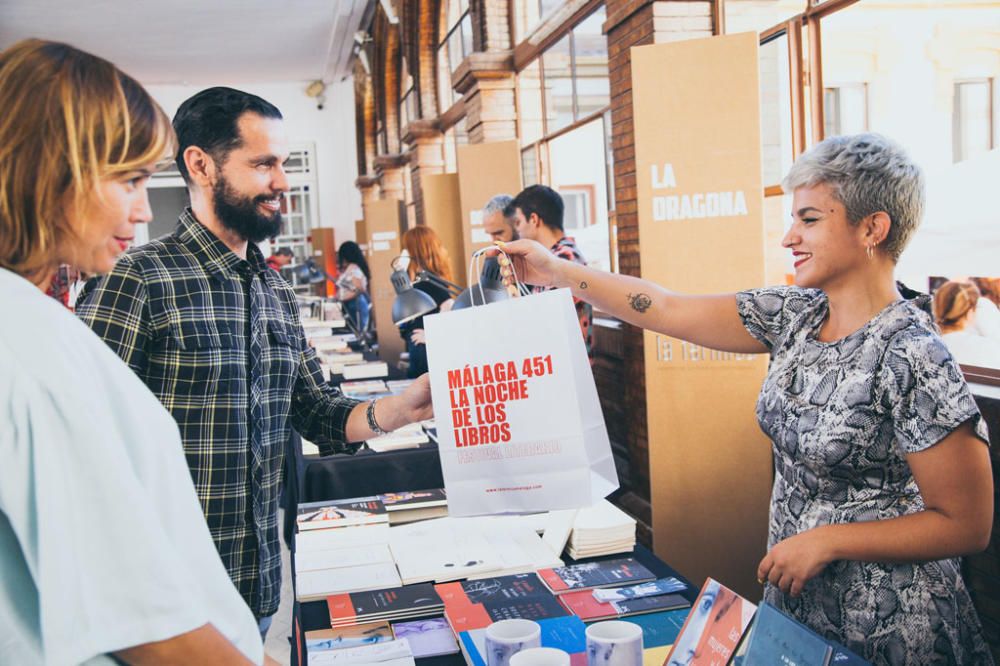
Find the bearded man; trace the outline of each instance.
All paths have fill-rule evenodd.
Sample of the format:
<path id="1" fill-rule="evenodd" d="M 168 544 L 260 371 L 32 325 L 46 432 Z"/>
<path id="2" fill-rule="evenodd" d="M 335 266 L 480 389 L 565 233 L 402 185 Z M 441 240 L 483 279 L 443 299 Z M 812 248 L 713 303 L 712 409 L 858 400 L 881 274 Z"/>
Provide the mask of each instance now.
<path id="1" fill-rule="evenodd" d="M 77 308 L 80 317 L 140 376 L 178 422 L 190 471 L 215 544 L 234 584 L 258 619 L 263 637 L 279 604 L 281 583 L 277 514 L 280 475 L 290 426 L 318 444 L 323 454 L 355 450 L 351 444 L 431 415 L 429 387 L 425 376 L 401 395 L 364 403 L 341 397 L 324 382 L 315 353 L 305 340 L 293 291 L 278 273 L 269 269 L 256 243 L 280 233 L 282 197 L 289 188 L 284 166 L 290 152 L 280 110 L 261 98 L 235 89 L 218 87 L 202 91 L 183 103 L 173 121 L 179 146 L 176 162 L 189 190 L 191 206 L 182 213 L 174 233 L 128 251 Z"/>

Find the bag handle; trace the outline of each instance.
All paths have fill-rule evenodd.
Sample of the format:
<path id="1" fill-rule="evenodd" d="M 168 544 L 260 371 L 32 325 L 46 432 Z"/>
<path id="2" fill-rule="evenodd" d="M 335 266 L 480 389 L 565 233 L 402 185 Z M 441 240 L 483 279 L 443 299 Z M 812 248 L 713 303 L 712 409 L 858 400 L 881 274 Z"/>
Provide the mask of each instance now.
<path id="1" fill-rule="evenodd" d="M 469 266 L 469 275 L 480 276 L 483 266 L 483 256 L 491 250 L 495 250 L 507 260 L 512 272 L 513 284 L 507 287 L 508 293 L 512 298 L 529 294 L 527 286 L 522 283 L 518 277 L 512 261 L 505 251 L 498 246 L 490 246 L 473 252 Z M 478 287 L 480 301 L 479 305 L 486 305 L 486 300 L 481 280 L 477 279 L 475 283 L 470 288 L 470 306 L 476 306 L 475 295 Z"/>

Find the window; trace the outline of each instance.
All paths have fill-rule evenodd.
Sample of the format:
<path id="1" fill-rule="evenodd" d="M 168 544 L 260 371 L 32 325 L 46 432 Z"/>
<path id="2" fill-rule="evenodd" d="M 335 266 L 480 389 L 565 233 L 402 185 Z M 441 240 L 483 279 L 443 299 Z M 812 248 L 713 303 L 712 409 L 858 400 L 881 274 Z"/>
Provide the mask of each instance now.
<path id="1" fill-rule="evenodd" d="M 605 10 L 601 7 L 577 25 L 561 39 L 544 51 L 538 60 L 525 67 L 519 75 L 519 98 L 522 102 L 521 113 L 527 110 L 527 119 L 522 122 L 521 135 L 522 146 L 533 142 L 541 135 L 552 134 L 605 109 L 610 103 L 610 88 L 606 37 L 600 31 L 605 19 Z M 544 126 L 540 128 L 533 120 L 539 104 L 543 109 Z M 540 77 L 540 99 L 533 94 L 536 77 Z"/>
<path id="2" fill-rule="evenodd" d="M 832 136 L 857 134 L 868 130 L 868 116 L 867 83 L 854 83 L 824 87 L 824 136 Z"/>
<path id="3" fill-rule="evenodd" d="M 416 93 L 414 92 L 413 79 L 408 70 L 406 57 L 401 57 L 400 88 L 400 105 L 399 109 L 400 129 L 400 135 L 402 135 L 404 130 L 412 121 L 417 119 L 416 102 Z"/>
<path id="4" fill-rule="evenodd" d="M 526 145 L 536 142 L 544 135 L 542 86 L 540 62 L 535 60 L 517 75 L 518 112 L 517 117 L 521 144 Z"/>
<path id="5" fill-rule="evenodd" d="M 750 31 L 762 32 L 780 23 L 787 21 L 805 10 L 807 4 L 806 0 L 768 0 L 764 2 L 757 0 L 724 0 L 725 32 L 731 34 Z"/>
<path id="6" fill-rule="evenodd" d="M 990 79 L 956 81 L 954 84 L 953 121 L 953 162 L 960 162 L 984 153 L 995 147 L 995 124 L 993 96 L 994 80 Z"/>
<path id="7" fill-rule="evenodd" d="M 563 185 L 559 192 L 563 199 L 564 205 L 564 229 L 569 234 L 588 228 L 596 223 L 593 214 L 594 185 Z"/>
<path id="8" fill-rule="evenodd" d="M 515 42 L 522 41 L 559 7 L 564 4 L 562 0 L 514 0 L 513 4 L 515 23 Z"/>
<path id="9" fill-rule="evenodd" d="M 465 119 L 460 119 L 456 124 L 444 132 L 444 147 L 445 173 L 457 173 L 457 146 L 468 144 L 468 136 L 465 130 Z"/>
<path id="10" fill-rule="evenodd" d="M 440 106 L 439 113 L 445 113 L 457 100 L 451 82 L 451 76 L 467 56 L 473 51 L 472 26 L 468 0 L 442 0 L 442 9 L 441 38 L 439 42 L 437 60 L 438 89 Z"/>

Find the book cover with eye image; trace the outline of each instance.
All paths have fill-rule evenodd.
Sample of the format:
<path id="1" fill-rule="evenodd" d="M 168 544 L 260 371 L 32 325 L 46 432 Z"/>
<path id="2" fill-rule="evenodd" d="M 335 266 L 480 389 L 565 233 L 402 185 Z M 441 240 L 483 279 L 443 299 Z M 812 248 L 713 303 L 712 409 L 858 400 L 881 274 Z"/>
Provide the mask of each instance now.
<path id="1" fill-rule="evenodd" d="M 756 606 L 714 579 L 708 578 L 703 586 L 663 666 L 714 666 L 726 663 L 732 655 L 741 637 L 754 617 Z"/>
<path id="2" fill-rule="evenodd" d="M 432 584 L 425 583 L 392 588 L 328 596 L 327 603 L 332 627 L 368 621 L 407 619 L 439 615 L 444 605 Z"/>
<path id="3" fill-rule="evenodd" d="M 305 636 L 306 647 L 310 652 L 346 648 L 372 643 L 391 641 L 394 637 L 388 622 L 374 622 L 335 628 L 306 631 Z"/>
<path id="4" fill-rule="evenodd" d="M 539 570 L 537 574 L 544 584 L 556 595 L 577 590 L 586 590 L 603 587 L 610 587 L 647 582 L 656 580 L 656 576 L 633 558 L 621 558 L 612 560 L 577 564 L 561 567 Z"/>
<path id="5" fill-rule="evenodd" d="M 299 531 L 382 523 L 387 523 L 389 519 L 384 505 L 381 500 L 374 496 L 358 498 L 335 502 L 316 502 L 299 504 L 296 520 Z"/>

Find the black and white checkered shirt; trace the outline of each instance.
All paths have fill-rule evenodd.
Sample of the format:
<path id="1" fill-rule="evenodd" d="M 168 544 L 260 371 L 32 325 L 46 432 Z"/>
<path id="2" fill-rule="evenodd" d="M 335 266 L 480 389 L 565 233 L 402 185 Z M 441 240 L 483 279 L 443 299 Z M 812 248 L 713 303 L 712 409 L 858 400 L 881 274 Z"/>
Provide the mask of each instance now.
<path id="1" fill-rule="evenodd" d="M 306 343 L 292 289 L 277 272 L 268 268 L 257 246 L 249 243 L 247 260 L 240 259 L 186 209 L 174 233 L 130 250 L 76 308 L 79 315 L 144 381 L 177 421 L 194 484 L 221 558 L 240 593 L 258 618 L 277 611 L 280 593 L 280 557 L 277 523 L 280 476 L 290 425 L 318 445 L 323 454 L 354 450 L 344 443 L 347 419 L 356 402 L 337 395 L 324 381 L 314 350 Z"/>

